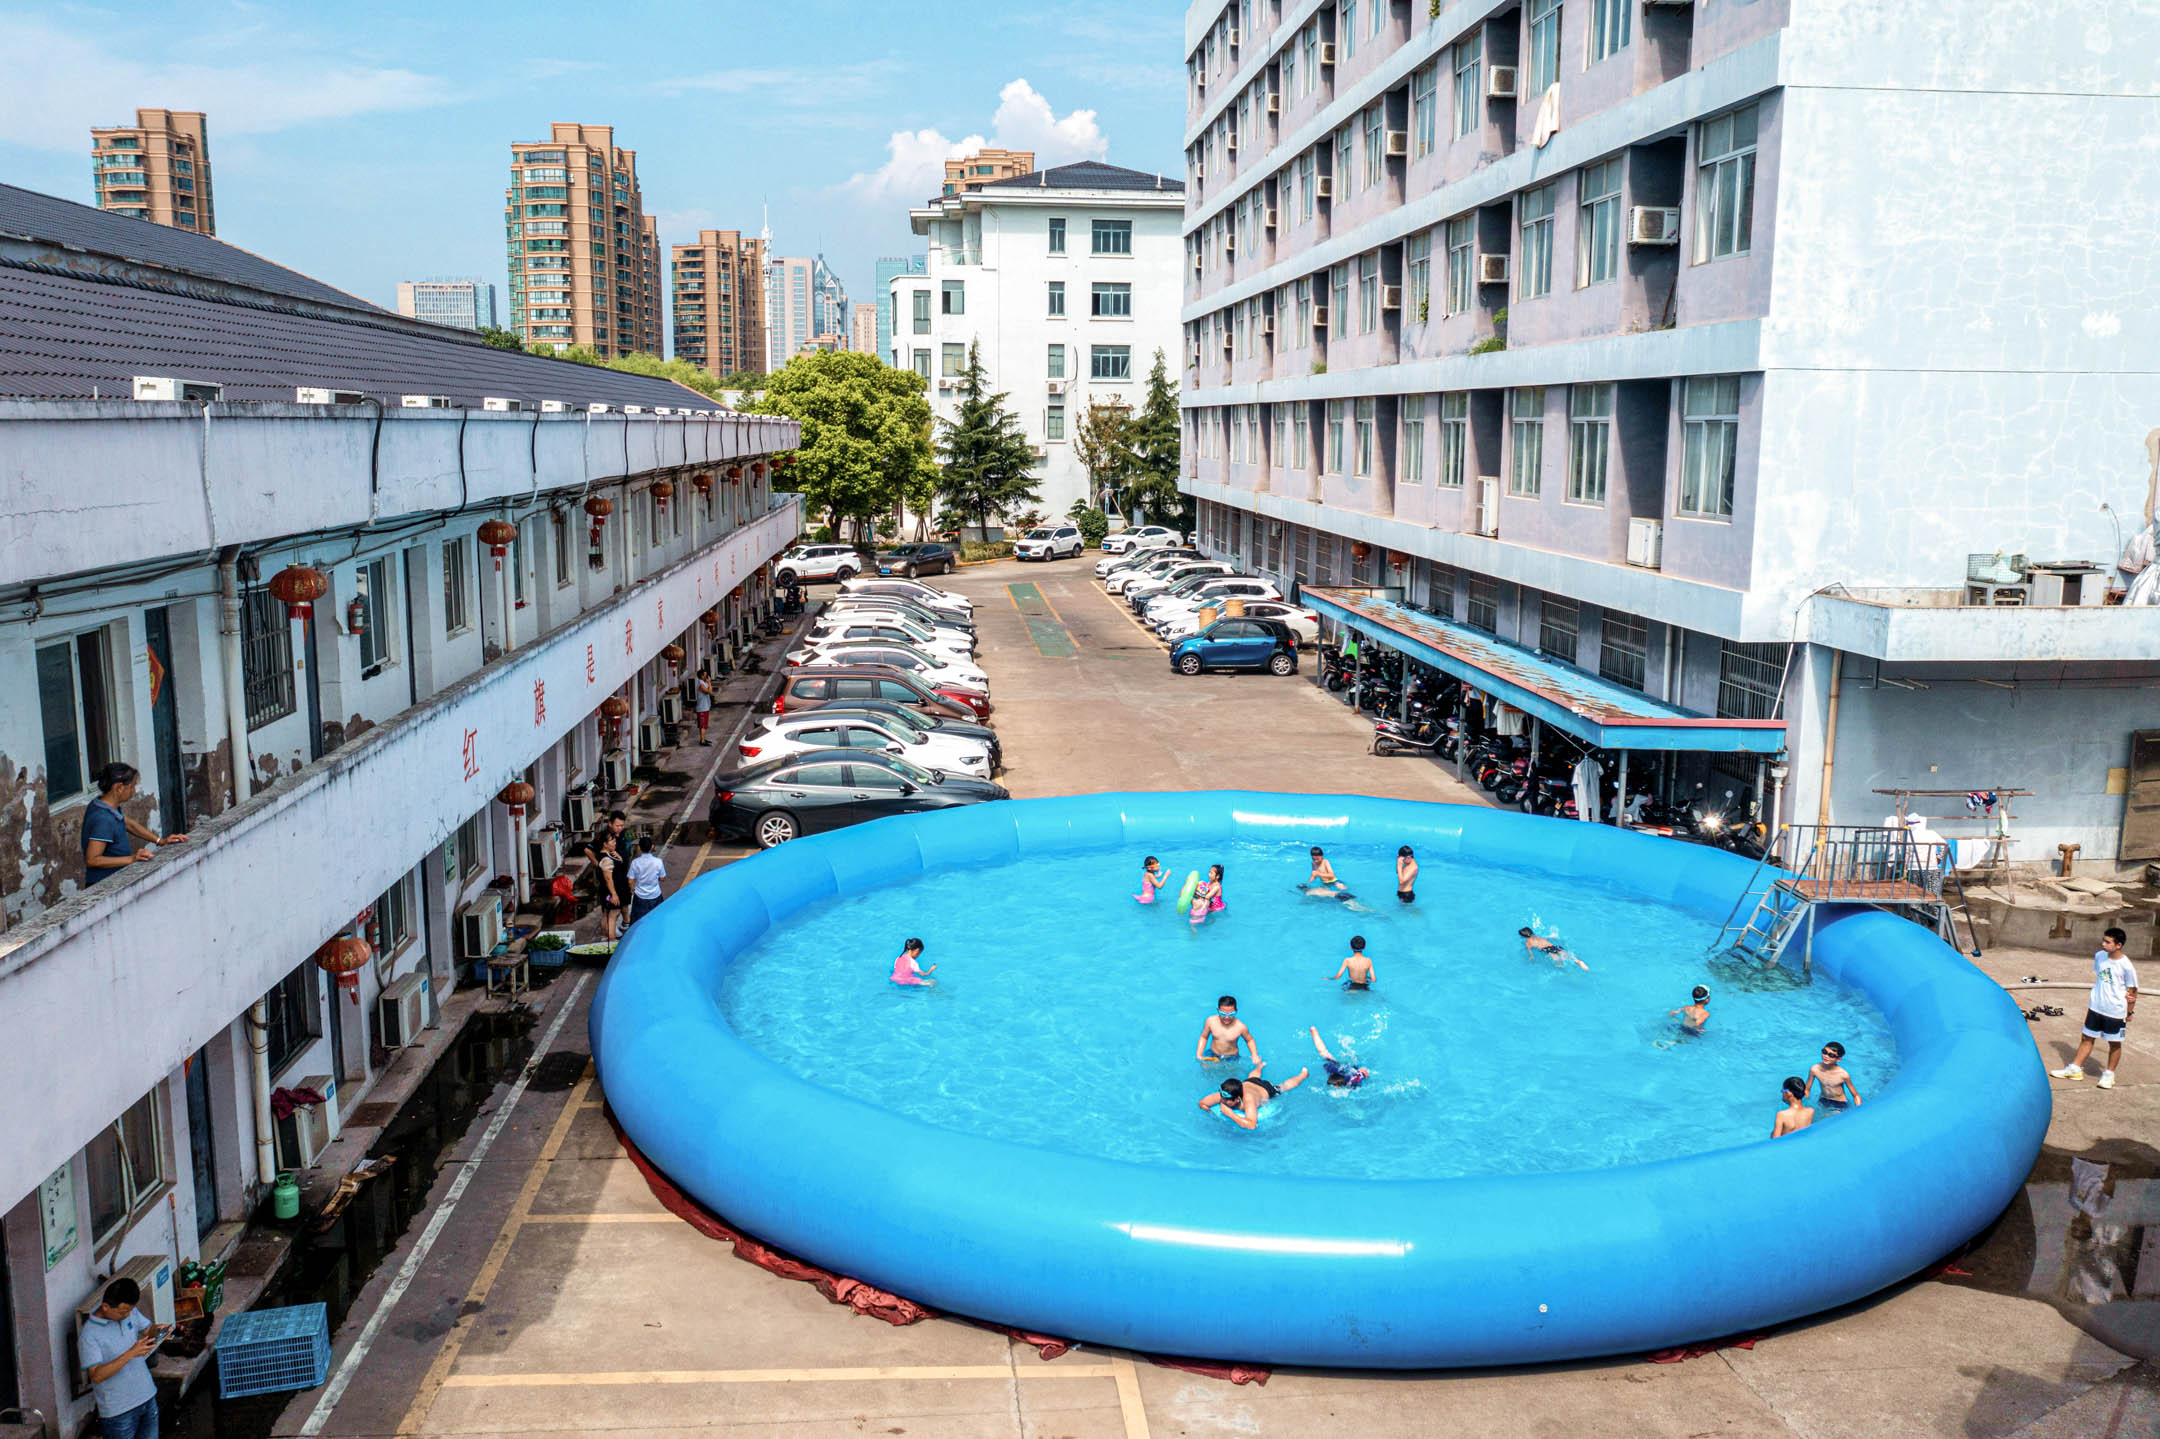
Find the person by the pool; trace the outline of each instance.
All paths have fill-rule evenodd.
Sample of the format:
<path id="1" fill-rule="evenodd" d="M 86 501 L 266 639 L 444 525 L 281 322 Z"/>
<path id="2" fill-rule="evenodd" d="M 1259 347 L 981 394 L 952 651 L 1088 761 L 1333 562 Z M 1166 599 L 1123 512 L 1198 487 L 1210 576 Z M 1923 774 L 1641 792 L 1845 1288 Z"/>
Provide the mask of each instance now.
<path id="1" fill-rule="evenodd" d="M 1809 1088 L 1806 1081 L 1798 1077 L 1787 1077 L 1780 1088 L 1784 1105 L 1775 1120 L 1771 1137 L 1775 1138 L 1794 1133 L 1811 1125 L 1816 1112 L 1804 1103 Z"/>
<path id="2" fill-rule="evenodd" d="M 1141 891 L 1133 897 L 1141 904 L 1154 904 L 1157 893 L 1169 880 L 1157 857 L 1150 855 L 1145 859 L 1141 880 Z"/>
<path id="3" fill-rule="evenodd" d="M 1415 900 L 1415 888 L 1419 867 L 1411 846 L 1404 845 L 1399 848 L 1396 864 L 1398 900 L 1405 905 Z"/>
<path id="4" fill-rule="evenodd" d="M 1541 956 L 1551 958 L 1557 967 L 1564 968 L 1567 962 L 1572 962 L 1587 973 L 1589 968 L 1581 959 L 1553 940 L 1536 934 L 1529 926 L 1518 928 L 1518 934 L 1523 940 L 1526 951 L 1533 957 Z"/>
<path id="5" fill-rule="evenodd" d="M 1354 1056 L 1339 1061 L 1330 1052 L 1324 1043 L 1316 1026 L 1310 1026 L 1309 1031 L 1314 1046 L 1322 1062 L 1328 1086 L 1356 1089 L 1370 1077 L 1370 1070 L 1356 1063 Z"/>
<path id="6" fill-rule="evenodd" d="M 1237 1001 L 1233 995 L 1219 996 L 1217 1011 L 1206 1020 L 1196 1050 L 1196 1059 L 1203 1061 L 1236 1061 L 1239 1044 L 1243 1042 L 1256 1068 L 1262 1063 L 1255 1039 L 1246 1025 L 1237 1015 Z"/>
<path id="7" fill-rule="evenodd" d="M 1810 1068 L 1807 1078 L 1811 1088 L 1819 1084 L 1821 1092 L 1820 1103 L 1823 1110 L 1834 1113 L 1859 1105 L 1862 1101 L 1849 1073 L 1842 1065 L 1845 1049 L 1841 1042 L 1832 1041 L 1825 1044 L 1821 1052 L 1821 1060 Z"/>
<path id="8" fill-rule="evenodd" d="M 1690 1004 L 1668 1012 L 1670 1016 L 1678 1017 L 1680 1029 L 1689 1037 L 1700 1037 L 1704 1032 L 1709 1015 L 1708 1006 L 1710 991 L 1703 985 L 1693 987 Z"/>
<path id="9" fill-rule="evenodd" d="M 905 943 L 902 952 L 894 961 L 889 978 L 894 985 L 925 987 L 934 986 L 935 982 L 930 976 L 938 966 L 933 964 L 926 968 L 920 965 L 919 960 L 924 951 L 924 942 L 918 938 L 908 938 Z"/>
<path id="10" fill-rule="evenodd" d="M 1376 977 L 1373 962 L 1365 953 L 1366 939 L 1361 935 L 1354 935 L 1350 941 L 1351 953 L 1343 959 L 1337 971 L 1329 976 L 1330 980 L 1343 979 L 1345 990 L 1370 990 Z"/>
<path id="11" fill-rule="evenodd" d="M 1217 1090 L 1201 1099 L 1198 1106 L 1204 1110 L 1217 1109 L 1226 1118 L 1248 1130 L 1256 1128 L 1261 1109 L 1270 1101 L 1295 1088 L 1305 1080 L 1310 1071 L 1302 1069 L 1279 1086 L 1261 1077 L 1262 1064 L 1256 1062 L 1246 1079 L 1225 1079 Z"/>
<path id="12" fill-rule="evenodd" d="M 1189 914 L 1190 923 L 1197 928 L 1211 913 L 1221 911 L 1226 907 L 1223 897 L 1223 867 L 1219 863 L 1210 866 L 1208 876 L 1196 886 L 1190 905 Z"/>
<path id="13" fill-rule="evenodd" d="M 1346 901 L 1353 898 L 1336 875 L 1320 847 L 1314 845 L 1310 851 L 1312 867 L 1308 880 L 1301 885 L 1308 897 L 1328 898 Z"/>

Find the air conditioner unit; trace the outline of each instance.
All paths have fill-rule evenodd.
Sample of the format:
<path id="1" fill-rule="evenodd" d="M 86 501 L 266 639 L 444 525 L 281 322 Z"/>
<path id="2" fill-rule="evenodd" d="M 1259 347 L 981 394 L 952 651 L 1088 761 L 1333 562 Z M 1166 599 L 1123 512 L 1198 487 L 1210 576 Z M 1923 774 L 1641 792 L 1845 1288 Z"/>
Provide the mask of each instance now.
<path id="1" fill-rule="evenodd" d="M 1399 311 L 1402 307 L 1402 287 L 1398 285 L 1386 285 L 1381 288 L 1380 306 L 1383 311 Z"/>
<path id="2" fill-rule="evenodd" d="M 1478 284 L 1483 285 L 1506 285 L 1509 279 L 1509 256 L 1505 254 L 1479 254 L 1478 259 Z"/>
<path id="3" fill-rule="evenodd" d="M 550 879 L 562 869 L 564 860 L 563 833 L 560 829 L 549 828 L 528 833 L 528 875 L 535 884 Z"/>
<path id="4" fill-rule="evenodd" d="M 1316 305 L 1313 310 L 1312 328 L 1317 331 L 1327 329 L 1329 324 L 1329 307 L 1325 305 Z"/>
<path id="5" fill-rule="evenodd" d="M 1323 175 L 1317 178 L 1315 191 L 1317 198 L 1325 200 L 1332 198 L 1332 177 Z"/>
<path id="6" fill-rule="evenodd" d="M 1204 264 L 1203 252 L 1195 251 L 1193 255 L 1193 263 L 1192 267 L 1195 273 L 1203 272 Z"/>
<path id="7" fill-rule="evenodd" d="M 1265 313 L 1259 320 L 1259 333 L 1264 336 L 1272 336 L 1275 331 L 1275 321 L 1272 313 Z"/>
<path id="8" fill-rule="evenodd" d="M 275 1145 L 277 1161 L 281 1169 L 292 1170 L 316 1166 L 330 1143 L 339 1136 L 336 1079 L 327 1075 L 316 1075 L 301 1079 L 299 1087 L 323 1095 L 323 1103 L 295 1108 L 287 1118 L 275 1123 Z"/>
<path id="9" fill-rule="evenodd" d="M 1234 353 L 1234 332 L 1226 330 L 1223 337 L 1223 349 L 1226 354 Z"/>
<path id="10" fill-rule="evenodd" d="M 661 722 L 657 717 L 648 716 L 640 719 L 638 733 L 639 750 L 649 752 L 662 748 L 664 742 Z"/>
<path id="11" fill-rule="evenodd" d="M 1489 68 L 1486 91 L 1486 98 L 1493 100 L 1514 100 L 1518 93 L 1518 67 L 1510 65 L 1494 65 Z"/>
<path id="12" fill-rule="evenodd" d="M 502 412 L 521 413 L 528 409 L 528 404 L 521 399 L 490 396 L 483 398 L 483 411 Z"/>
<path id="13" fill-rule="evenodd" d="M 1206 178 L 1206 166 L 1202 163 L 1195 163 L 1193 167 L 1193 177 L 1196 183 L 1203 182 Z"/>
<path id="14" fill-rule="evenodd" d="M 1660 520 L 1645 518 L 1631 518 L 1629 522 L 1627 548 L 1627 562 L 1632 565 L 1653 569 L 1660 568 L 1662 547 L 1662 524 Z"/>
<path id="15" fill-rule="evenodd" d="M 1230 130 L 1225 137 L 1225 150 L 1227 154 L 1233 155 L 1237 154 L 1239 137 L 1238 132 Z"/>
<path id="16" fill-rule="evenodd" d="M 1473 531 L 1480 536 L 1497 537 L 1498 529 L 1500 482 L 1497 476 L 1479 476 L 1478 481 L 1477 499 L 1473 520 Z"/>
<path id="17" fill-rule="evenodd" d="M 602 782 L 605 788 L 611 792 L 626 790 L 631 783 L 631 771 L 628 756 L 622 749 L 608 751 L 602 758 Z"/>
<path id="18" fill-rule="evenodd" d="M 1226 256 L 1234 256 L 1236 249 L 1236 237 L 1234 233 L 1226 233 L 1224 237 L 1224 251 Z"/>
<path id="19" fill-rule="evenodd" d="M 1280 115 L 1280 94 L 1272 93 L 1266 97 L 1265 113 L 1269 115 Z"/>
<path id="20" fill-rule="evenodd" d="M 546 400 L 541 402 L 540 407 L 542 413 L 567 413 L 572 407 L 566 402 L 555 400 Z"/>
<path id="21" fill-rule="evenodd" d="M 75 1316 L 77 1335 L 102 1303 L 103 1290 L 113 1280 L 125 1278 L 135 1281 L 141 1296 L 138 1308 L 152 1323 L 170 1324 L 175 1320 L 173 1263 L 165 1255 L 134 1255 L 123 1262 L 106 1278 L 97 1282 L 88 1297 L 78 1305 Z"/>
<path id="22" fill-rule="evenodd" d="M 1236 49 L 1241 43 L 1241 32 L 1239 28 L 1233 27 L 1228 32 L 1228 45 Z"/>
<path id="23" fill-rule="evenodd" d="M 491 891 L 458 911 L 457 923 L 459 953 L 466 958 L 483 958 L 491 954 L 502 938 L 501 902 Z"/>
<path id="24" fill-rule="evenodd" d="M 659 717 L 662 725 L 680 725 L 682 717 L 682 703 L 680 694 L 673 691 L 662 693 L 659 702 Z"/>
<path id="25" fill-rule="evenodd" d="M 625 405 L 623 408 L 623 413 L 628 414 L 640 414 L 645 413 L 645 406 Z"/>
<path id="26" fill-rule="evenodd" d="M 1677 207 L 1637 206 L 1630 208 L 1629 241 L 1630 245 L 1647 246 L 1678 245 L 1680 238 L 1680 213 Z"/>
<path id="27" fill-rule="evenodd" d="M 1322 42 L 1319 47 L 1319 64 L 1324 67 L 1333 67 L 1336 62 L 1336 45 L 1332 42 Z"/>
<path id="28" fill-rule="evenodd" d="M 677 412 L 672 407 L 661 406 L 654 409 L 653 413 L 660 416 L 669 416 Z"/>
<path id="29" fill-rule="evenodd" d="M 1407 131 L 1389 130 L 1385 132 L 1385 155 L 1389 157 L 1406 157 L 1409 149 L 1409 139 Z"/>
<path id="30" fill-rule="evenodd" d="M 1047 394 L 1054 396 L 1062 395 L 1065 390 L 1065 382 L 1061 380 L 1048 380 L 1047 385 Z"/>
<path id="31" fill-rule="evenodd" d="M 609 413 L 611 407 L 604 403 L 593 403 L 586 406 L 586 412 L 593 414 L 602 414 Z"/>
<path id="32" fill-rule="evenodd" d="M 426 972 L 414 972 L 399 979 L 380 995 L 378 1002 L 378 1024 L 381 1041 L 386 1048 L 401 1049 L 416 1043 L 426 1023 L 430 980 Z"/>
<path id="33" fill-rule="evenodd" d="M 1264 211 L 1264 227 L 1271 231 L 1276 229 L 1278 225 L 1278 209 L 1274 207 L 1267 207 Z"/>
<path id="34" fill-rule="evenodd" d="M 454 403 L 450 397 L 442 395 L 407 394 L 401 397 L 402 408 L 455 408 Z"/>
<path id="35" fill-rule="evenodd" d="M 133 380 L 133 398 L 139 401 L 173 401 L 193 403 L 206 403 L 220 400 L 222 393 L 222 384 L 192 381 L 171 377 L 135 376 Z"/>
<path id="36" fill-rule="evenodd" d="M 566 822 L 572 831 L 581 834 L 588 833 L 598 825 L 598 803 L 589 789 L 582 789 L 568 794 L 566 802 Z"/>
<path id="37" fill-rule="evenodd" d="M 1207 86 L 1205 72 L 1195 74 L 1194 80 L 1196 92 L 1204 96 Z"/>
<path id="38" fill-rule="evenodd" d="M 359 391 L 303 386 L 296 388 L 296 403 L 326 405 L 355 405 L 367 402 L 367 396 Z"/>

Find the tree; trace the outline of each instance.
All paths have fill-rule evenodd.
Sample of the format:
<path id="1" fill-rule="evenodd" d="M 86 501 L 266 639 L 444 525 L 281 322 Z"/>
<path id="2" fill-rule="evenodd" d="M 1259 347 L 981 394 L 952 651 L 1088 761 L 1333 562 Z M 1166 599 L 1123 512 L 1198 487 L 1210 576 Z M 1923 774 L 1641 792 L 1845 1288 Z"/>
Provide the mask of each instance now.
<path id="1" fill-rule="evenodd" d="M 801 442 L 779 474 L 783 483 L 803 495 L 807 510 L 824 516 L 836 535 L 844 518 L 869 521 L 903 503 L 919 512 L 928 509 L 937 481 L 925 380 L 911 371 L 897 371 L 867 353 L 840 352 L 799 355 L 765 380 L 764 392 L 744 404 L 745 412 L 783 415 L 802 423 Z"/>
<path id="2" fill-rule="evenodd" d="M 1176 390 L 1170 383 L 1163 351 L 1156 350 L 1140 415 L 1132 423 L 1133 474 L 1126 492 L 1128 516 L 1140 510 L 1153 520 L 1183 529 L 1191 529 L 1190 499 L 1178 489 L 1181 448 L 1181 423 Z"/>
<path id="3" fill-rule="evenodd" d="M 524 352 L 526 347 L 520 335 L 516 331 L 492 326 L 483 326 L 478 328 L 478 334 L 489 347 Z"/>
<path id="4" fill-rule="evenodd" d="M 708 371 L 680 359 L 664 360 L 652 354 L 637 352 L 605 360 L 592 347 L 571 346 L 560 352 L 558 358 L 602 368 L 669 380 L 717 400 L 723 383 Z"/>
<path id="5" fill-rule="evenodd" d="M 1134 420 L 1130 407 L 1122 402 L 1092 401 L 1076 427 L 1076 453 L 1090 474 L 1090 506 L 1101 507 L 1112 501 L 1123 510 L 1123 497 L 1130 484 L 1136 463 L 1133 447 Z"/>
<path id="6" fill-rule="evenodd" d="M 956 419 L 946 422 L 939 444 L 944 467 L 936 489 L 947 510 L 974 517 L 978 529 L 986 532 L 990 515 L 1003 515 L 1014 506 L 1041 500 L 1034 470 L 1040 460 L 1032 444 L 1028 441 L 1017 417 L 1005 407 L 1006 393 L 990 393 L 978 346 L 971 342 L 960 388 L 961 400 Z"/>

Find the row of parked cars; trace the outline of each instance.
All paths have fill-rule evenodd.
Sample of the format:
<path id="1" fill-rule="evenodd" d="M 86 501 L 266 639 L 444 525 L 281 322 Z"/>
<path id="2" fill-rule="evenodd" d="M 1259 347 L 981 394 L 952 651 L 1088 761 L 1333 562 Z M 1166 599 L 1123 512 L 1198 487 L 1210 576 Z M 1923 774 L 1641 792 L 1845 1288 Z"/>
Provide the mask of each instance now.
<path id="1" fill-rule="evenodd" d="M 1190 676 L 1214 669 L 1253 668 L 1284 676 L 1297 672 L 1301 647 L 1315 645 L 1318 637 L 1318 615 L 1288 601 L 1270 579 L 1237 572 L 1234 567 L 1178 545 L 1160 545 L 1102 559 L 1096 570 L 1107 591 L 1126 602 L 1139 619 L 1169 644 L 1172 668 Z"/>
<path id="2" fill-rule="evenodd" d="M 986 676 L 974 661 L 976 642 L 972 600 L 906 577 L 849 577 L 788 655 L 773 706 L 739 741 L 736 769 L 720 775 L 708 816 L 715 836 L 769 848 L 797 837 L 881 817 L 1008 798 L 994 777 L 1002 768 L 1002 747 L 988 720 L 991 708 Z"/>

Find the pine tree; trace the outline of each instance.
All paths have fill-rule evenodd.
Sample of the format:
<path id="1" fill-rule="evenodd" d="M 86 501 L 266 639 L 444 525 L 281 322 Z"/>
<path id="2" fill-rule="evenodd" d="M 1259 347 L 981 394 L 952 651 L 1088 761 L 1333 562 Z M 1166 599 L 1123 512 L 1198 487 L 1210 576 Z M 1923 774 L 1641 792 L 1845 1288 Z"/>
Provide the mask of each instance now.
<path id="1" fill-rule="evenodd" d="M 936 489 L 946 511 L 974 517 L 977 528 L 986 534 L 989 517 L 1005 515 L 1013 507 L 1041 499 L 1034 471 L 1041 459 L 1027 438 L 1017 417 L 1005 407 L 1006 393 L 991 393 L 977 344 L 971 343 L 961 381 L 961 401 L 956 418 L 943 424 L 939 448 L 944 467 Z"/>
<path id="2" fill-rule="evenodd" d="M 1178 489 L 1181 449 L 1181 421 L 1175 386 L 1170 383 L 1163 351 L 1156 350 L 1142 407 L 1130 428 L 1133 456 L 1125 498 L 1128 517 L 1144 512 L 1150 520 L 1184 529 L 1191 528 L 1190 500 Z"/>

